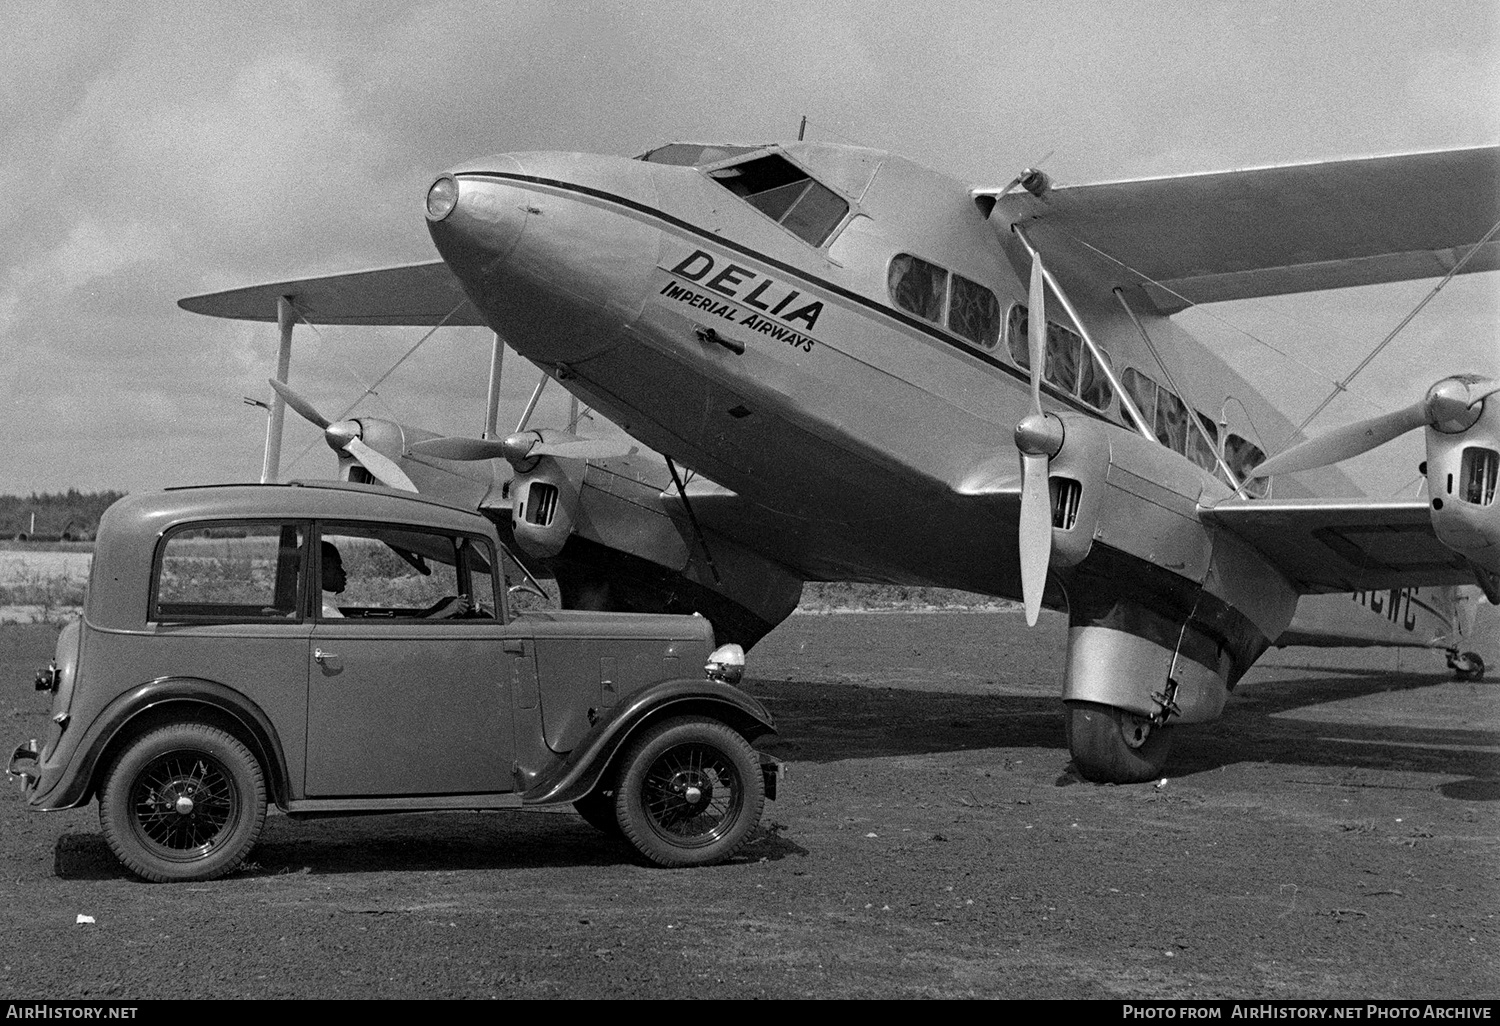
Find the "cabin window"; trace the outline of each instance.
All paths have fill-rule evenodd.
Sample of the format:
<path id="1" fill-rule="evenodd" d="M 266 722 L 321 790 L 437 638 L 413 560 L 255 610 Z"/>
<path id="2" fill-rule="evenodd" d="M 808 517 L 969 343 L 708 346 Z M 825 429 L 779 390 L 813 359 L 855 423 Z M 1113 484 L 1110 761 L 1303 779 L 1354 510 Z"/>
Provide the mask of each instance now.
<path id="1" fill-rule="evenodd" d="M 1217 452 L 1218 436 L 1218 429 L 1216 424 L 1203 413 L 1196 414 L 1204 430 L 1201 432 L 1189 425 L 1188 456 L 1201 467 L 1211 472 L 1216 472 L 1218 468 Z"/>
<path id="2" fill-rule="evenodd" d="M 948 328 L 968 341 L 987 349 L 993 349 L 998 343 L 1001 321 L 1000 305 L 996 296 L 988 289 L 960 275 L 953 274 L 951 278 L 951 298 L 948 319 Z"/>
<path id="3" fill-rule="evenodd" d="M 1189 409 L 1177 395 L 1133 368 L 1127 368 L 1122 374 L 1122 383 L 1147 424 L 1151 424 L 1158 440 L 1224 480 L 1224 474 L 1219 470 L 1216 448 L 1219 444 L 1218 425 L 1206 415 Z M 1248 473 L 1267 458 L 1261 449 L 1237 434 L 1230 433 L 1223 442 L 1223 455 L 1225 463 L 1250 496 L 1263 497 L 1268 494 L 1268 482 L 1263 479 L 1248 480 Z M 1204 433 L 1198 432 L 1187 418 L 1195 414 L 1204 428 Z"/>
<path id="4" fill-rule="evenodd" d="M 849 211 L 848 202 L 809 176 L 805 171 L 780 155 L 770 154 L 710 171 L 709 176 L 810 245 L 822 246 Z"/>
<path id="5" fill-rule="evenodd" d="M 1047 325 L 1046 358 L 1043 377 L 1048 383 L 1098 409 L 1108 410 L 1113 399 L 1113 390 L 1102 367 L 1085 344 L 1080 334 L 1050 319 Z M 1029 314 L 1025 305 L 1015 304 L 1010 309 L 1006 325 L 1008 348 L 1013 359 L 1021 368 L 1029 370 Z"/>
<path id="6" fill-rule="evenodd" d="M 948 272 L 942 268 L 907 254 L 898 254 L 891 262 L 888 273 L 888 289 L 893 300 L 898 307 L 934 323 L 942 324 Z"/>
<path id="7" fill-rule="evenodd" d="M 1157 386 L 1154 380 L 1133 368 L 1126 368 L 1122 376 L 1122 384 L 1147 425 L 1154 424 L 1156 405 L 1156 394 Z"/>
<path id="8" fill-rule="evenodd" d="M 1100 410 L 1108 409 L 1113 399 L 1113 389 L 1104 370 L 1091 351 L 1085 348 L 1082 352 L 1079 374 L 1078 395 L 1086 403 Z M 1100 350 L 1106 365 L 1110 362 L 1107 352 Z"/>
<path id="9" fill-rule="evenodd" d="M 1154 428 L 1157 438 L 1165 445 L 1180 453 L 1187 455 L 1188 451 L 1187 445 L 1190 428 L 1186 404 L 1174 393 L 1158 385 L 1156 415 Z"/>
<path id="10" fill-rule="evenodd" d="M 888 289 L 893 301 L 898 307 L 945 328 L 974 345 L 987 349 L 995 348 L 999 340 L 1001 317 L 999 301 L 989 289 L 969 279 L 909 254 L 899 254 L 892 259 L 888 272 Z"/>

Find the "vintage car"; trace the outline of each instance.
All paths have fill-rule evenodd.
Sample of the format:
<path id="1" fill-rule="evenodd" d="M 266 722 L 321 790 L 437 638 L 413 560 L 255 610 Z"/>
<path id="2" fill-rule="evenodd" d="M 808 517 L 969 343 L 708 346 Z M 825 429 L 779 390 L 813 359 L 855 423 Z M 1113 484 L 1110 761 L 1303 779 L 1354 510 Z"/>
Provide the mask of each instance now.
<path id="1" fill-rule="evenodd" d="M 712 626 L 703 617 L 515 609 L 516 588 L 531 588 L 489 521 L 473 512 L 387 488 L 331 483 L 180 488 L 129 497 L 114 504 L 101 520 L 82 619 L 62 629 L 54 663 L 38 675 L 37 688 L 54 696 L 50 736 L 16 748 L 9 765 L 34 810 L 73 809 L 98 796 L 102 834 L 123 865 L 149 881 L 206 880 L 233 870 L 257 842 L 269 801 L 291 816 L 430 810 L 480 810 L 571 805 L 591 824 L 627 839 L 646 859 L 663 866 L 698 866 L 725 860 L 743 844 L 775 789 L 777 766 L 751 747 L 774 727 L 764 706 L 738 689 L 744 653 L 734 644 L 715 649 Z"/>

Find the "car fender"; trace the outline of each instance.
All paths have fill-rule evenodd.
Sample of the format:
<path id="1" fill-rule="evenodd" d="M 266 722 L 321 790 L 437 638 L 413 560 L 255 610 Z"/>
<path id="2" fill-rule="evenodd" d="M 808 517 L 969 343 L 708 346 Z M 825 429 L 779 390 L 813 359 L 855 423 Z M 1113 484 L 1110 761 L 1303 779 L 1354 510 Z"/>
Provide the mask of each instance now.
<path id="1" fill-rule="evenodd" d="M 45 795 L 39 793 L 31 803 L 47 810 L 71 809 L 87 802 L 98 788 L 97 774 L 120 741 L 147 724 L 172 719 L 173 705 L 211 709 L 217 717 L 227 717 L 234 732 L 249 746 L 267 770 L 267 788 L 274 800 L 284 802 L 288 777 L 284 753 L 277 732 L 263 710 L 247 696 L 218 682 L 197 678 L 167 677 L 141 684 L 115 699 L 95 718 L 74 749 L 66 770 Z"/>
<path id="2" fill-rule="evenodd" d="M 708 679 L 682 679 L 661 682 L 639 691 L 605 718 L 596 723 L 565 759 L 535 781 L 521 796 L 526 806 L 571 803 L 589 795 L 620 750 L 645 727 L 666 717 L 696 714 L 725 723 L 751 741 L 775 730 L 771 714 L 759 701 L 730 684 Z"/>

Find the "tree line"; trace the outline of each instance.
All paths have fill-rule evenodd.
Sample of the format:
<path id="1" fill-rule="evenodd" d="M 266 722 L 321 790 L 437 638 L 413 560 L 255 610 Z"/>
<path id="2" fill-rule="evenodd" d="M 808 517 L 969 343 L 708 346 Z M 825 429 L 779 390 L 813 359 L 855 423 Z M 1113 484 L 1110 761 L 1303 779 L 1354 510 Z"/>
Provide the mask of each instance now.
<path id="1" fill-rule="evenodd" d="M 58 493 L 33 493 L 29 496 L 0 495 L 0 538 L 67 538 L 88 540 L 95 536 L 100 518 L 106 508 L 126 494 L 118 491 L 82 492 L 74 489 Z"/>

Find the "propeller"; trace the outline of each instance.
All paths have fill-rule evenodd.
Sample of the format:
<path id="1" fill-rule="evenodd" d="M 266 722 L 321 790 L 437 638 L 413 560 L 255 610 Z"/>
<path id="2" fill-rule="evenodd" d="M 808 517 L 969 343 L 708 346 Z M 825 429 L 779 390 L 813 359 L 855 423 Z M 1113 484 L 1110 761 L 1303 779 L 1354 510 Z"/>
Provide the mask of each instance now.
<path id="1" fill-rule="evenodd" d="M 1411 406 L 1394 412 L 1365 419 L 1305 441 L 1262 463 L 1250 473 L 1253 478 L 1296 472 L 1334 464 L 1361 454 L 1420 427 L 1429 426 L 1443 433 L 1458 433 L 1470 427 L 1478 418 L 1483 400 L 1500 391 L 1500 380 L 1473 375 L 1458 375 L 1441 380 L 1431 387 L 1423 398 Z"/>
<path id="2" fill-rule="evenodd" d="M 458 461 L 475 461 L 502 457 L 519 469 L 522 463 L 544 456 L 574 459 L 599 459 L 630 454 L 635 448 L 622 439 L 604 438 L 585 438 L 558 430 L 532 430 L 512 434 L 501 440 L 468 438 L 453 436 L 416 443 L 412 448 L 413 453 L 434 458 Z"/>
<path id="3" fill-rule="evenodd" d="M 1018 533 L 1023 601 L 1028 625 L 1033 627 L 1038 620 L 1052 548 L 1052 513 L 1049 482 L 1049 461 L 1060 451 L 1063 440 L 1063 426 L 1061 420 L 1044 412 L 1041 403 L 1041 381 L 1046 353 L 1045 285 L 1040 255 L 1033 253 L 1029 295 L 1028 340 L 1032 401 L 1032 412 L 1020 421 L 1015 430 L 1015 441 L 1022 460 L 1022 492 Z"/>
<path id="4" fill-rule="evenodd" d="M 350 420 L 333 422 L 323 415 L 306 399 L 284 382 L 274 379 L 267 379 L 273 390 L 298 414 L 324 431 L 330 446 L 337 451 L 345 452 L 358 461 L 378 480 L 389 487 L 415 492 L 419 490 L 396 462 L 368 445 L 361 439 L 361 430 L 357 421 Z"/>

